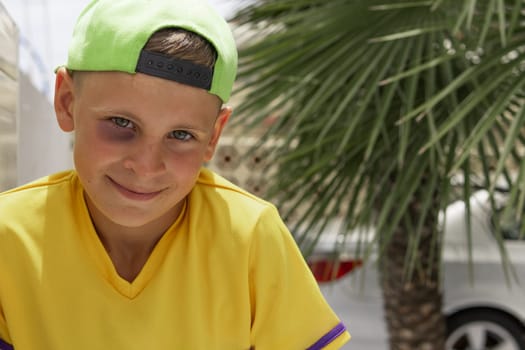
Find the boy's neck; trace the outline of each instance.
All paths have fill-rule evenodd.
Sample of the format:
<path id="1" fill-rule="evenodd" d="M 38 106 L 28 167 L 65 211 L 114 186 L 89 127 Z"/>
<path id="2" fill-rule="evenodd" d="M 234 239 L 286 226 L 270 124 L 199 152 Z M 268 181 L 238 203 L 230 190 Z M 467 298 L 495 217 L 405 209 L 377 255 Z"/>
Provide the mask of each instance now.
<path id="1" fill-rule="evenodd" d="M 86 198 L 87 205 L 94 227 L 99 238 L 111 260 L 117 272 L 121 277 L 131 283 L 138 275 L 147 261 L 153 250 L 158 242 L 180 214 L 182 210 L 183 203 L 177 206 L 173 211 L 162 216 L 159 219 L 140 227 L 129 227 L 120 225 L 110 220 L 98 210 L 90 200 Z"/>

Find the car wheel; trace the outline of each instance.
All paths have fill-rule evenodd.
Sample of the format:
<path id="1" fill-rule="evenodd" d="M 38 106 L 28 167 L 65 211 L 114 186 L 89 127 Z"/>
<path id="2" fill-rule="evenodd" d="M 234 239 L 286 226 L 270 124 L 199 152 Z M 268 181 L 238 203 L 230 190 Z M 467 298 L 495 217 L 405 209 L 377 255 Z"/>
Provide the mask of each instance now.
<path id="1" fill-rule="evenodd" d="M 475 310 L 460 313 L 452 316 L 447 319 L 447 329 L 446 350 L 487 350 L 494 349 L 517 350 L 525 350 L 525 333 L 522 325 L 507 315 L 498 312 L 486 310 Z"/>

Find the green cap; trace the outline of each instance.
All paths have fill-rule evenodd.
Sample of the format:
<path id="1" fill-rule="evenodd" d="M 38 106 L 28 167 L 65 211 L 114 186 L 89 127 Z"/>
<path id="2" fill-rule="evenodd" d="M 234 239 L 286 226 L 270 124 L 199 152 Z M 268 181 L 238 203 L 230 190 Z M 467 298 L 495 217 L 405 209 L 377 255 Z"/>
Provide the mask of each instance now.
<path id="1" fill-rule="evenodd" d="M 66 66 L 69 70 L 88 71 L 119 71 L 133 74 L 137 72 L 149 74 L 203 88 L 216 95 L 224 102 L 229 99 L 235 78 L 237 67 L 237 51 L 234 39 L 228 23 L 204 0 L 93 0 L 80 15 L 74 29 Z M 218 56 L 214 67 L 210 69 L 184 61 L 171 59 L 158 54 L 143 51 L 144 46 L 152 34 L 163 28 L 179 28 L 196 33 L 209 41 L 215 48 Z"/>

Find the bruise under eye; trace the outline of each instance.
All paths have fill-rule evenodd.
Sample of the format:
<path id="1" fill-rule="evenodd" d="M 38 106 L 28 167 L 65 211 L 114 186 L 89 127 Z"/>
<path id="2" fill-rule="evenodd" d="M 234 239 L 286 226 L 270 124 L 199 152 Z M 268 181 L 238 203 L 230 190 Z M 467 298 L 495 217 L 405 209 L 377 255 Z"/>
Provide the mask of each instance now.
<path id="1" fill-rule="evenodd" d="M 135 131 L 131 128 L 120 127 L 110 120 L 106 120 L 100 123 L 99 123 L 97 127 L 97 131 L 101 138 L 107 141 L 114 142 L 119 142 L 131 140 L 135 135 Z"/>

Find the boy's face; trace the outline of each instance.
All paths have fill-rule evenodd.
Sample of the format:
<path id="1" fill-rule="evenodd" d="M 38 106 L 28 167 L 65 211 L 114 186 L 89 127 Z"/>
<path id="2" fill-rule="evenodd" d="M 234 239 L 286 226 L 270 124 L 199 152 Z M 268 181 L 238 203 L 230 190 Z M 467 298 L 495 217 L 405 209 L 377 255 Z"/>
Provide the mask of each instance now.
<path id="1" fill-rule="evenodd" d="M 83 184 L 91 213 L 95 212 L 114 223 L 128 227 L 145 227 L 160 220 L 173 221 L 179 213 L 183 200 L 193 187 L 203 163 L 211 159 L 221 132 L 231 112 L 229 108 L 221 108 L 218 98 L 201 89 L 138 73 L 134 75 L 117 72 L 99 72 L 81 73 L 74 81 L 64 68 L 57 72 L 55 99 L 55 108 L 60 127 L 65 131 L 75 131 L 74 161 L 79 177 Z"/>

